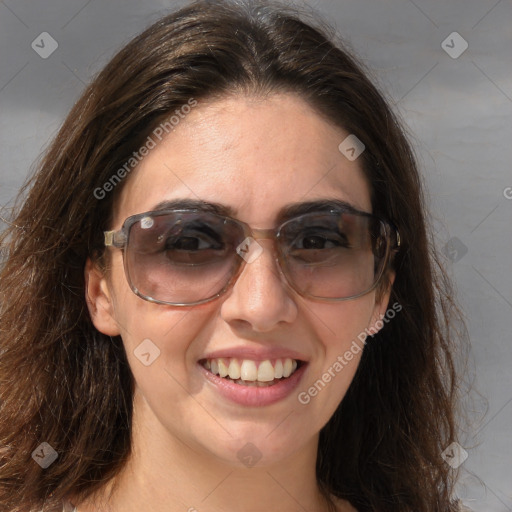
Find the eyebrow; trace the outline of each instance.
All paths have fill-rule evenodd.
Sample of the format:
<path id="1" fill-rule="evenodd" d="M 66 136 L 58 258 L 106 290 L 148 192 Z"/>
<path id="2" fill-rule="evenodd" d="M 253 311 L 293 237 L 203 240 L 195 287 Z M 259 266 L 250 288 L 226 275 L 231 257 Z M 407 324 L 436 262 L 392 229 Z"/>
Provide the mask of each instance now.
<path id="1" fill-rule="evenodd" d="M 279 211 L 276 217 L 276 221 L 280 223 L 302 214 L 313 212 L 325 212 L 333 209 L 345 211 L 349 213 L 370 213 L 359 210 L 349 203 L 337 198 L 326 198 L 312 201 L 290 203 L 283 206 Z M 195 209 L 220 215 L 236 218 L 237 210 L 228 205 L 215 202 L 211 202 L 198 199 L 183 198 L 181 199 L 165 200 L 155 205 L 151 211 L 158 211 L 170 209 Z"/>

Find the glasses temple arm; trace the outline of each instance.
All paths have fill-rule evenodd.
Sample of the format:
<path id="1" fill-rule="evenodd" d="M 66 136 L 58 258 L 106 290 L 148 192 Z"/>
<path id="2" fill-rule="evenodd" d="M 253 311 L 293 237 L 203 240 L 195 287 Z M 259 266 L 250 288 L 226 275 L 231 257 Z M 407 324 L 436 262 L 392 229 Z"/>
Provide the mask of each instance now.
<path id="1" fill-rule="evenodd" d="M 401 245 L 401 241 L 400 234 L 397 228 L 395 228 L 396 242 L 396 247 L 397 251 L 398 249 Z"/>
<path id="2" fill-rule="evenodd" d="M 113 246 L 119 248 L 123 248 L 127 241 L 127 237 L 125 233 L 122 230 L 118 231 L 104 231 L 104 240 L 105 246 Z"/>

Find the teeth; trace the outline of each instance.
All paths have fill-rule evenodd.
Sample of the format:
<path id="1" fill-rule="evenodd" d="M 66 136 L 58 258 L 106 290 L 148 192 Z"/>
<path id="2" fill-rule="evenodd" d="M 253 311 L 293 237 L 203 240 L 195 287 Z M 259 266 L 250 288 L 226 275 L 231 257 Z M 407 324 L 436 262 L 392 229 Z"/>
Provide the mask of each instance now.
<path id="1" fill-rule="evenodd" d="M 241 379 L 239 379 L 235 381 L 236 384 L 243 385 L 249 387 L 268 387 L 272 385 L 272 384 L 268 382 L 252 381 L 245 381 Z"/>
<path id="2" fill-rule="evenodd" d="M 274 367 L 274 378 L 282 378 L 283 376 L 283 364 L 281 360 L 279 359 L 278 358 Z"/>
<path id="3" fill-rule="evenodd" d="M 241 367 L 241 379 L 248 381 L 257 381 L 258 371 L 255 362 L 250 360 L 243 360 Z"/>
<path id="4" fill-rule="evenodd" d="M 290 376 L 292 371 L 292 362 L 290 359 L 286 359 L 283 365 L 283 377 L 285 377 L 285 378 Z"/>
<path id="5" fill-rule="evenodd" d="M 287 378 L 296 370 L 298 365 L 297 361 L 289 358 L 283 359 L 278 359 L 273 362 L 269 360 L 258 362 L 251 360 L 238 360 L 235 358 L 217 358 L 203 361 L 203 366 L 211 372 L 224 378 L 228 377 L 239 384 L 260 386 L 267 385 L 276 379 Z"/>
<path id="6" fill-rule="evenodd" d="M 240 365 L 239 365 L 237 360 L 235 359 L 231 359 L 229 366 L 229 377 L 234 380 L 240 379 L 241 375 Z"/>
<path id="7" fill-rule="evenodd" d="M 228 374 L 228 367 L 222 359 L 219 359 L 218 362 L 218 368 L 220 377 L 226 377 Z"/>
<path id="8" fill-rule="evenodd" d="M 275 376 L 274 375 L 274 368 L 269 360 L 264 360 L 266 361 L 261 362 L 258 368 L 257 379 L 260 382 L 268 382 L 274 380 Z"/>

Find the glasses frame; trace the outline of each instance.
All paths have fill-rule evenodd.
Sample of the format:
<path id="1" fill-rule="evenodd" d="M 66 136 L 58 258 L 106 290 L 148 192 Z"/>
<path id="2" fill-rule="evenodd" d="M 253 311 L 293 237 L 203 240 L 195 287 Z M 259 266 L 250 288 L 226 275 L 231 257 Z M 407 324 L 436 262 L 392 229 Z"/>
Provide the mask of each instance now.
<path id="1" fill-rule="evenodd" d="M 398 229 L 391 223 L 375 215 L 350 208 L 336 208 L 307 212 L 288 219 L 275 228 L 271 229 L 263 229 L 253 228 L 248 224 L 237 219 L 206 210 L 190 208 L 192 209 L 167 209 L 150 211 L 134 215 L 126 218 L 120 230 L 104 231 L 104 246 L 121 249 L 123 253 L 123 265 L 126 279 L 133 293 L 142 299 L 157 304 L 173 306 L 194 306 L 213 301 L 227 292 L 236 282 L 246 266 L 247 262 L 242 256 L 236 270 L 223 288 L 211 297 L 188 303 L 174 303 L 155 299 L 140 292 L 132 283 L 125 255 L 125 250 L 128 244 L 131 227 L 145 217 L 163 216 L 173 213 L 205 213 L 237 224 L 242 228 L 244 235 L 243 241 L 249 237 L 255 240 L 271 239 L 274 245 L 273 251 L 278 270 L 282 279 L 289 288 L 300 296 L 317 302 L 339 302 L 358 298 L 369 293 L 377 287 L 395 255 L 401 246 L 401 239 Z M 282 229 L 287 224 L 300 218 L 324 213 L 329 214 L 336 213 L 340 215 L 344 213 L 370 218 L 381 223 L 385 229 L 387 243 L 386 252 L 381 270 L 374 283 L 370 288 L 356 295 L 342 298 L 318 297 L 301 291 L 295 287 L 292 280 L 287 277 L 287 265 L 279 241 Z"/>

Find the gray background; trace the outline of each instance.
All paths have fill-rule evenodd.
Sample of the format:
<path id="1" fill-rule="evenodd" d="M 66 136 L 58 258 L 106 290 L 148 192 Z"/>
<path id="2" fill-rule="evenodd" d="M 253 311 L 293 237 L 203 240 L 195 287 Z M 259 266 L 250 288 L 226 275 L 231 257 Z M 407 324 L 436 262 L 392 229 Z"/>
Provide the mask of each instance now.
<path id="1" fill-rule="evenodd" d="M 512 174 L 510 168 L 512 140 L 512 85 L 511 74 L 512 36 L 512 2 L 508 0 L 379 0 L 310 0 L 306 3 L 332 22 L 356 53 L 373 71 L 374 77 L 408 127 L 428 188 L 437 243 L 446 253 L 445 262 L 456 282 L 459 300 L 466 314 L 471 340 L 476 389 L 489 401 L 487 415 L 481 402 L 476 404 L 474 423 L 467 437 L 468 458 L 460 468 L 462 476 L 458 494 L 476 511 L 497 512 L 512 511 L 512 393 L 510 320 L 512 313 L 512 291 L 511 252 Z M 0 10 L 0 206 L 8 206 L 85 85 L 117 49 L 170 8 L 186 3 L 149 0 L 2 0 Z M 45 60 L 30 46 L 33 41 L 41 45 L 41 32 L 49 32 L 59 47 Z M 445 39 L 448 51 L 460 53 L 462 40 L 448 36 L 455 31 L 469 44 L 467 50 L 454 59 L 441 46 Z"/>

